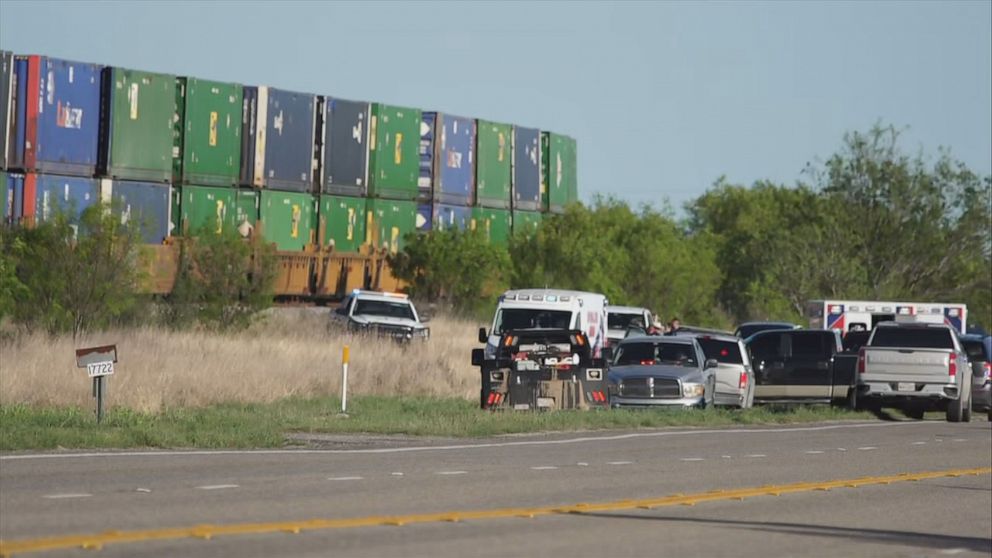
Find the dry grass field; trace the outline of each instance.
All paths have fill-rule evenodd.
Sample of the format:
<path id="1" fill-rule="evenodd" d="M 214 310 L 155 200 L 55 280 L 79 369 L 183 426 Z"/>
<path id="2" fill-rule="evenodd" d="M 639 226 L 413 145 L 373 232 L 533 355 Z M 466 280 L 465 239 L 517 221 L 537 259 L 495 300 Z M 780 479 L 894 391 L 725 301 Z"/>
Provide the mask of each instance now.
<path id="1" fill-rule="evenodd" d="M 474 399 L 479 389 L 477 369 L 470 365 L 470 349 L 479 346 L 475 335 L 480 324 L 439 316 L 430 322 L 433 337 L 427 342 L 401 346 L 389 341 L 328 332 L 327 308 L 280 308 L 271 310 L 262 321 L 243 333 L 224 335 L 196 331 L 180 332 L 151 328 L 98 333 L 73 342 L 72 337 L 51 338 L 43 334 L 23 335 L 0 345 L 0 406 L 22 404 L 33 406 L 92 406 L 91 383 L 84 370 L 75 367 L 74 348 L 117 343 L 119 359 L 114 376 L 110 376 L 107 403 L 113 407 L 124 407 L 141 412 L 156 412 L 177 407 L 200 407 L 218 403 L 268 403 L 291 396 L 314 397 L 340 393 L 342 346 L 350 344 L 349 395 L 422 395 Z"/>

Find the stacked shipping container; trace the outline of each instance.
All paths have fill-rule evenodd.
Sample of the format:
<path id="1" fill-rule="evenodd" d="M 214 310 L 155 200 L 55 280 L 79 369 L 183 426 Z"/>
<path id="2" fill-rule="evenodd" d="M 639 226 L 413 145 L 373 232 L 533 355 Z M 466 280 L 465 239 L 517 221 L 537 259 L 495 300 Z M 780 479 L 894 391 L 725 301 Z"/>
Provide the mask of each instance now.
<path id="1" fill-rule="evenodd" d="M 0 188 L 3 222 L 47 220 L 57 211 L 68 211 L 72 220 L 98 199 L 113 203 L 123 220 L 139 222 L 144 241 L 158 244 L 173 234 L 236 231 L 246 236 L 255 228 L 280 250 L 297 251 L 312 245 L 332 246 L 340 252 L 356 252 L 365 243 L 394 251 L 402 249 L 406 235 L 417 230 L 479 229 L 494 243 L 505 243 L 513 230 L 533 231 L 546 211 L 559 212 L 576 197 L 575 142 L 568 137 L 532 129 L 416 109 L 156 73 L 1 52 L 0 61 Z"/>

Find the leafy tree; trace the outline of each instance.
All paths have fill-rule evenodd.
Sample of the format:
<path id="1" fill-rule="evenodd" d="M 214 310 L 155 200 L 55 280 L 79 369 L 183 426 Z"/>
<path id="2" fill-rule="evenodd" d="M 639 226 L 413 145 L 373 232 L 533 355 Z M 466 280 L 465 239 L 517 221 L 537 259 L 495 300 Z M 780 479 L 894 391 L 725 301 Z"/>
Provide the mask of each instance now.
<path id="1" fill-rule="evenodd" d="M 489 243 L 480 231 L 461 231 L 454 229 L 445 231 L 433 231 L 427 234 L 410 236 L 403 251 L 389 256 L 388 261 L 394 275 L 407 283 L 410 295 L 425 302 L 449 305 L 458 311 L 475 315 L 490 307 L 494 297 L 508 286 L 511 265 L 507 249 Z"/>
<path id="2" fill-rule="evenodd" d="M 246 328 L 261 311 L 271 306 L 274 296 L 274 284 L 278 270 L 274 247 L 267 245 L 249 243 L 232 231 L 219 234 L 204 229 L 195 238 L 185 237 L 180 244 L 179 267 L 175 287 L 166 300 L 163 316 L 165 323 L 173 327 L 184 327 L 197 323 L 214 330 L 236 330 Z"/>
<path id="3" fill-rule="evenodd" d="M 4 255 L 0 272 L 0 306 L 10 311 L 14 320 L 30 329 L 40 328 L 51 334 L 71 332 L 74 338 L 87 329 L 105 327 L 129 315 L 139 304 L 138 288 L 141 265 L 140 238 L 134 224 L 124 223 L 105 205 L 97 204 L 85 210 L 75 223 L 67 212 L 57 212 L 51 220 L 29 228 L 16 228 L 3 234 Z M 13 275 L 8 271 L 13 266 Z"/>

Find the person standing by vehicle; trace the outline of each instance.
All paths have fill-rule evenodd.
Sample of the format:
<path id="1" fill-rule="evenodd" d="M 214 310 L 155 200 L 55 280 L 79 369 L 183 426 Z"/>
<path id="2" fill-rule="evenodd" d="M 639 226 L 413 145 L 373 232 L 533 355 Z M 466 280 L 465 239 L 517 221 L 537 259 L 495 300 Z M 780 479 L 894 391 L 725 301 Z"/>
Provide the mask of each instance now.
<path id="1" fill-rule="evenodd" d="M 680 319 L 677 317 L 672 317 L 669 323 L 669 326 L 667 334 L 670 335 L 674 335 L 679 329 L 681 325 Z"/>

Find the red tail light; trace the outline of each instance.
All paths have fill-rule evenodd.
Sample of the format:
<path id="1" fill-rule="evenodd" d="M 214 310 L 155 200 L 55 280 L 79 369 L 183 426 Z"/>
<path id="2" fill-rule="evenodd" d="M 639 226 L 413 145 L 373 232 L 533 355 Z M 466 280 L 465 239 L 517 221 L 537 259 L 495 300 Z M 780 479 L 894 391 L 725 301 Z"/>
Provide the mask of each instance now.
<path id="1" fill-rule="evenodd" d="M 857 373 L 862 375 L 865 371 L 866 361 L 866 349 L 864 348 L 859 349 L 857 367 Z"/>
<path id="2" fill-rule="evenodd" d="M 741 372 L 739 379 L 739 389 L 743 389 L 747 387 L 747 382 L 748 378 L 746 372 Z"/>
<path id="3" fill-rule="evenodd" d="M 955 353 L 951 353 L 949 357 L 948 368 L 948 373 L 951 378 L 955 378 L 957 370 L 956 355 Z"/>
<path id="4" fill-rule="evenodd" d="M 992 363 L 988 362 L 984 362 L 984 376 L 987 381 L 992 379 Z"/>
<path id="5" fill-rule="evenodd" d="M 601 391 L 594 391 L 590 393 L 590 394 L 594 402 L 600 402 L 605 403 L 607 399 L 605 394 Z"/>
<path id="6" fill-rule="evenodd" d="M 640 361 L 641 366 L 642 365 L 652 365 L 654 364 L 654 360 L 652 359 L 644 359 Z"/>

